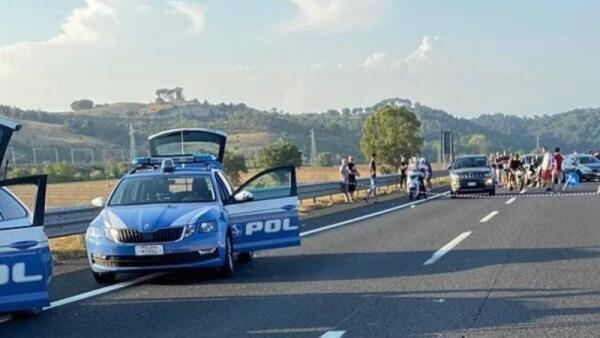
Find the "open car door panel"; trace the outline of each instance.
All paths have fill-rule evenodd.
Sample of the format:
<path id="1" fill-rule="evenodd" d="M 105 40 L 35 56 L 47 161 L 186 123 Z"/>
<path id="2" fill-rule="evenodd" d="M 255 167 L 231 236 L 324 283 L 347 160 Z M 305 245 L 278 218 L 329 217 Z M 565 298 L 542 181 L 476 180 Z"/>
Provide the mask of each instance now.
<path id="1" fill-rule="evenodd" d="M 233 235 L 234 247 L 235 252 L 244 252 L 300 245 L 299 226 L 297 207 L 298 203 L 295 170 L 294 166 L 287 166 L 269 169 L 258 174 L 242 185 L 234 194 L 226 206 Z"/>
<path id="2" fill-rule="evenodd" d="M 174 129 L 151 135 L 148 139 L 150 146 L 150 153 L 151 157 L 171 157 L 190 156 L 208 154 L 214 156 L 221 164 L 223 161 L 227 135 L 219 131 L 200 128 L 183 128 L 181 129 Z"/>
<path id="3" fill-rule="evenodd" d="M 4 165 L 4 157 L 8 148 L 8 143 L 9 145 L 11 139 L 14 132 L 21 129 L 21 124 L 16 123 L 5 119 L 0 119 L 0 170 Z"/>
<path id="4" fill-rule="evenodd" d="M 0 313 L 25 311 L 36 313 L 49 304 L 48 287 L 52 272 L 52 258 L 48 245 L 48 241 L 43 228 L 47 177 L 43 175 L 11 179 L 0 181 Z M 20 185 L 34 185 L 38 187 L 34 203 L 33 212 L 29 211 L 18 198 L 13 195 L 8 188 Z"/>

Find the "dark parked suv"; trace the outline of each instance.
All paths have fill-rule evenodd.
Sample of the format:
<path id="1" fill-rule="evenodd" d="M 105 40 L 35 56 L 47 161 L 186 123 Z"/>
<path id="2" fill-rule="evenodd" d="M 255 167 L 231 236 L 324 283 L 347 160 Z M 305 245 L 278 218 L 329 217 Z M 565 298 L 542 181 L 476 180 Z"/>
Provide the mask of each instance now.
<path id="1" fill-rule="evenodd" d="M 495 195 L 495 178 L 489 163 L 486 157 L 482 155 L 471 155 L 457 157 L 449 168 L 450 183 L 451 189 L 451 196 L 458 194 L 471 193 L 487 193 L 490 195 Z"/>

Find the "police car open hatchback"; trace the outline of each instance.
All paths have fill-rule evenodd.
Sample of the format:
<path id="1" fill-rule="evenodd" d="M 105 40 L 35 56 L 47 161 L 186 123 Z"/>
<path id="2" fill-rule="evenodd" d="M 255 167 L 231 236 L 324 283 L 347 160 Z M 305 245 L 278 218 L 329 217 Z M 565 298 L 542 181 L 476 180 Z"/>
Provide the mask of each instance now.
<path id="1" fill-rule="evenodd" d="M 52 257 L 49 250 L 48 241 L 43 229 L 43 220 L 45 204 L 46 175 L 39 175 L 5 180 L 0 180 L 0 314 L 7 313 L 29 315 L 38 313 L 44 307 L 49 305 L 48 288 L 52 271 Z M 4 157 L 7 151 L 10 140 L 14 132 L 20 129 L 21 125 L 0 118 L 0 175 L 4 176 L 5 166 Z M 20 185 L 37 186 L 37 192 L 34 202 L 34 212 L 30 211 L 8 188 Z"/>
<path id="2" fill-rule="evenodd" d="M 257 174 L 235 191 L 222 170 L 222 165 L 227 135 L 219 131 L 196 128 L 187 128 L 165 131 L 149 137 L 150 157 L 136 159 L 134 169 L 120 180 L 106 202 L 103 198 L 94 199 L 93 204 L 104 208 L 88 228 L 86 235 L 88 258 L 96 280 L 100 283 L 113 283 L 116 273 L 162 270 L 216 268 L 224 277 L 234 273 L 234 259 L 247 260 L 252 259 L 252 251 L 300 245 L 297 209 L 297 192 L 295 168 L 291 166 L 272 168 Z"/>

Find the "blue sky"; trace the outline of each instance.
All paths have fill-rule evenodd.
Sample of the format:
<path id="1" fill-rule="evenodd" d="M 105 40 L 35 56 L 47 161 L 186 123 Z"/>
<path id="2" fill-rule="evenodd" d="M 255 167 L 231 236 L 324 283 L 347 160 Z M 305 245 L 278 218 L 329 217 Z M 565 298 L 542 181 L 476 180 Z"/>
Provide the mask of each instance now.
<path id="1" fill-rule="evenodd" d="M 575 108 L 600 106 L 600 68 L 597 63 L 600 48 L 599 1 L 505 1 L 293 0 L 54 0 L 51 6 L 44 0 L 2 0 L 0 7 L 0 103 L 49 110 L 64 110 L 76 98 L 90 98 L 98 102 L 134 101 L 149 102 L 158 87 L 183 86 L 187 97 L 214 102 L 243 102 L 259 108 L 275 107 L 295 113 L 371 105 L 386 97 L 404 97 L 463 116 L 499 112 L 523 115 L 555 113 Z"/>

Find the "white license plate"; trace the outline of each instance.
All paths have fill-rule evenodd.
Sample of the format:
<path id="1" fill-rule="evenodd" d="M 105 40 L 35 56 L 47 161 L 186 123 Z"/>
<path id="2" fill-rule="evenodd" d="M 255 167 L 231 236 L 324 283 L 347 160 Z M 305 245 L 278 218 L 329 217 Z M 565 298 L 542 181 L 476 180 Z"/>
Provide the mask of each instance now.
<path id="1" fill-rule="evenodd" d="M 152 256 L 163 255 L 164 253 L 164 249 L 162 245 L 138 245 L 140 246 L 135 246 L 135 255 L 138 256 Z"/>
<path id="2" fill-rule="evenodd" d="M 477 185 L 476 182 L 468 182 L 467 185 L 469 187 L 475 187 Z"/>

